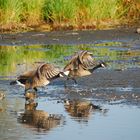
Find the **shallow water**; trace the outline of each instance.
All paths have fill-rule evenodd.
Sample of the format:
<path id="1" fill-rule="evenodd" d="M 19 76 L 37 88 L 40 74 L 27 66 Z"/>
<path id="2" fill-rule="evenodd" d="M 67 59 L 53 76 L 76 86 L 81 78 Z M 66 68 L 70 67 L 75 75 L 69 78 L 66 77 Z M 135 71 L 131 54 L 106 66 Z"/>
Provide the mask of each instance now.
<path id="1" fill-rule="evenodd" d="M 122 42 L 114 42 L 102 41 L 95 44 L 77 45 L 58 45 L 38 46 L 40 45 L 32 46 L 11 46 L 7 47 L 1 46 L 0 49 L 0 93 L 4 93 L 6 95 L 5 99 L 0 100 L 0 139 L 4 140 L 19 139 L 23 140 L 27 139 L 37 139 L 42 140 L 47 139 L 51 140 L 58 139 L 82 139 L 80 140 L 89 139 L 93 139 L 97 140 L 102 139 L 114 140 L 123 139 L 129 140 L 133 139 L 138 140 L 140 136 L 139 132 L 140 126 L 139 120 L 140 112 L 140 88 L 139 84 L 140 78 L 140 51 L 139 47 L 128 45 Z M 74 86 L 72 81 L 69 81 L 66 89 L 64 86 L 64 79 L 59 79 L 54 81 L 46 87 L 38 89 L 38 98 L 32 103 L 25 102 L 24 95 L 24 91 L 23 87 L 11 86 L 8 83 L 16 77 L 16 76 L 25 71 L 36 67 L 42 63 L 46 62 L 50 62 L 62 68 L 67 62 L 70 57 L 68 56 L 79 50 L 88 50 L 94 53 L 93 58 L 98 61 L 103 60 L 108 63 L 108 67 L 105 69 L 100 69 L 90 76 L 77 79 L 78 83 L 78 86 Z"/>
<path id="2" fill-rule="evenodd" d="M 56 139 L 65 139 L 67 138 L 68 140 L 72 138 L 75 139 L 81 139 L 83 140 L 87 138 L 90 139 L 109 139 L 109 140 L 113 139 L 117 140 L 118 139 L 125 139 L 130 140 L 134 138 L 138 140 L 140 135 L 139 132 L 140 122 L 139 124 L 140 109 L 136 107 L 121 105 L 114 105 L 102 104 L 103 108 L 108 109 L 105 113 L 105 111 L 100 111 L 96 110 L 90 111 L 88 117 L 77 117 L 71 116 L 69 112 L 66 111 L 63 103 L 59 103 L 58 104 L 56 100 L 48 99 L 47 97 L 43 97 L 38 100 L 38 105 L 36 110 L 42 110 L 47 113 L 54 114 L 61 117 L 54 120 L 55 119 L 50 119 L 48 123 L 45 123 L 43 129 L 40 124 L 40 126 L 36 126 L 26 121 L 28 116 L 24 117 L 24 121 L 19 120 L 21 116 L 20 115 L 25 111 L 21 111 L 24 109 L 24 103 L 22 99 L 18 99 L 14 101 L 13 100 L 14 104 L 5 112 L 2 112 L 1 115 L 0 119 L 1 123 L 0 128 L 0 134 L 2 139 L 19 139 L 24 140 L 28 138 L 31 139 L 46 139 L 46 138 L 51 140 Z"/>

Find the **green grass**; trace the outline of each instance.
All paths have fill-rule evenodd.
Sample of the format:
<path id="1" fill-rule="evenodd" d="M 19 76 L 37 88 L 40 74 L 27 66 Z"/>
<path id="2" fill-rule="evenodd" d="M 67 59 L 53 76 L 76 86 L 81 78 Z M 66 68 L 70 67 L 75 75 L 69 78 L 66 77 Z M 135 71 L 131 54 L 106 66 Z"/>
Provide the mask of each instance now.
<path id="1" fill-rule="evenodd" d="M 42 9 L 44 2 L 44 0 L 21 0 L 22 2 L 23 9 L 22 14 L 21 20 L 29 24 L 30 25 L 38 24 L 42 19 L 43 16 Z"/>
<path id="2" fill-rule="evenodd" d="M 23 24 L 27 26 L 36 25 L 40 24 L 41 23 L 47 22 L 48 24 L 60 26 L 72 26 L 76 27 L 83 26 L 90 26 L 94 25 L 95 28 L 97 28 L 98 24 L 102 24 L 103 22 L 107 22 L 109 26 L 109 23 L 114 21 L 118 21 L 117 23 L 123 20 L 126 22 L 127 21 L 138 21 L 140 18 L 140 0 L 0 0 L 0 26 L 3 27 L 5 26 L 6 28 L 14 26 L 22 26 Z"/>
<path id="3" fill-rule="evenodd" d="M 19 22 L 20 20 L 20 16 L 22 12 L 22 2 L 18 0 L 0 0 L 0 23 L 3 24 L 14 22 Z"/>

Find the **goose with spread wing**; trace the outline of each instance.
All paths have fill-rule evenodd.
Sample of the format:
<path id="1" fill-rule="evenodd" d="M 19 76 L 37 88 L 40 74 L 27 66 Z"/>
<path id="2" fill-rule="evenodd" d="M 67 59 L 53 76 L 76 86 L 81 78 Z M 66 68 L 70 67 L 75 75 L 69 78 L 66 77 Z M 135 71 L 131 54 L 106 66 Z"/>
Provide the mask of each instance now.
<path id="1" fill-rule="evenodd" d="M 106 63 L 103 62 L 99 63 L 98 63 L 93 59 L 92 54 L 91 52 L 85 51 L 80 51 L 76 53 L 72 56 L 72 57 L 68 63 L 64 68 L 64 72 L 66 76 L 67 75 L 68 76 L 67 80 L 72 79 L 74 80 L 75 84 L 77 84 L 77 82 L 75 78 L 78 77 L 80 77 L 90 75 L 94 72 L 93 71 L 101 67 L 106 67 Z"/>
<path id="2" fill-rule="evenodd" d="M 36 69 L 31 71 L 29 71 L 23 74 L 18 77 L 17 78 L 16 80 L 11 82 L 10 85 L 18 84 L 21 85 L 25 87 L 25 92 L 30 89 L 35 89 L 33 90 L 37 91 L 37 87 L 39 87 L 44 86 L 49 84 L 51 80 L 61 77 L 63 77 L 63 73 L 60 70 L 60 69 L 51 64 L 47 63 L 43 64 L 36 68 L 38 69 Z"/>

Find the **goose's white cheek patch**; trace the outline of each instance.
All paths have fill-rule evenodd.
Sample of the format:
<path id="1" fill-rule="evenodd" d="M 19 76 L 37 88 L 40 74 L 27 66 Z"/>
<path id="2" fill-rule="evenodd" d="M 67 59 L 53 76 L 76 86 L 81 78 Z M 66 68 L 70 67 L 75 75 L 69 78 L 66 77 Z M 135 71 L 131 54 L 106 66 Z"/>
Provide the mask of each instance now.
<path id="1" fill-rule="evenodd" d="M 65 71 L 64 73 L 67 77 L 69 75 L 70 71 Z"/>

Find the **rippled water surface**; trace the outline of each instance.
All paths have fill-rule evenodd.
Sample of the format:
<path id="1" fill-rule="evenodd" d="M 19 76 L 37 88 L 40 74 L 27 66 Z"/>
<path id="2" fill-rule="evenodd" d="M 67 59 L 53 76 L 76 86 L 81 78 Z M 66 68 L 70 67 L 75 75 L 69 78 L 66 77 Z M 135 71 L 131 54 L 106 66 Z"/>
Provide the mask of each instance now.
<path id="1" fill-rule="evenodd" d="M 58 45 L 38 46 L 40 45 L 32 46 L 8 46 L 10 47 L 0 46 L 0 93 L 5 94 L 5 98 L 0 101 L 0 140 L 14 140 L 19 139 L 23 140 L 28 139 L 50 140 L 59 139 L 74 139 L 72 140 L 80 139 L 82 140 L 89 139 L 101 140 L 99 139 L 116 140 L 120 139 L 129 140 L 133 140 L 131 139 L 139 140 L 140 136 L 139 132 L 140 128 L 140 123 L 139 119 L 140 115 L 140 60 L 140 49 L 134 46 L 128 45 L 122 42 L 114 42 L 103 41 L 93 44 L 77 45 Z M 36 98 L 34 102 L 30 103 L 26 102 L 24 96 L 24 90 L 22 87 L 14 86 L 10 86 L 9 82 L 25 71 L 35 68 L 42 63 L 46 62 L 50 62 L 58 66 L 63 68 L 68 61 L 71 55 L 78 50 L 88 50 L 93 52 L 93 56 L 96 61 L 107 61 L 108 67 L 104 69 L 100 69 L 94 72 L 94 74 L 88 77 L 78 78 L 78 85 L 74 86 L 73 82 L 69 80 L 67 87 L 64 87 L 65 78 L 61 78 L 54 81 L 49 85 L 38 90 L 38 98 Z"/>

